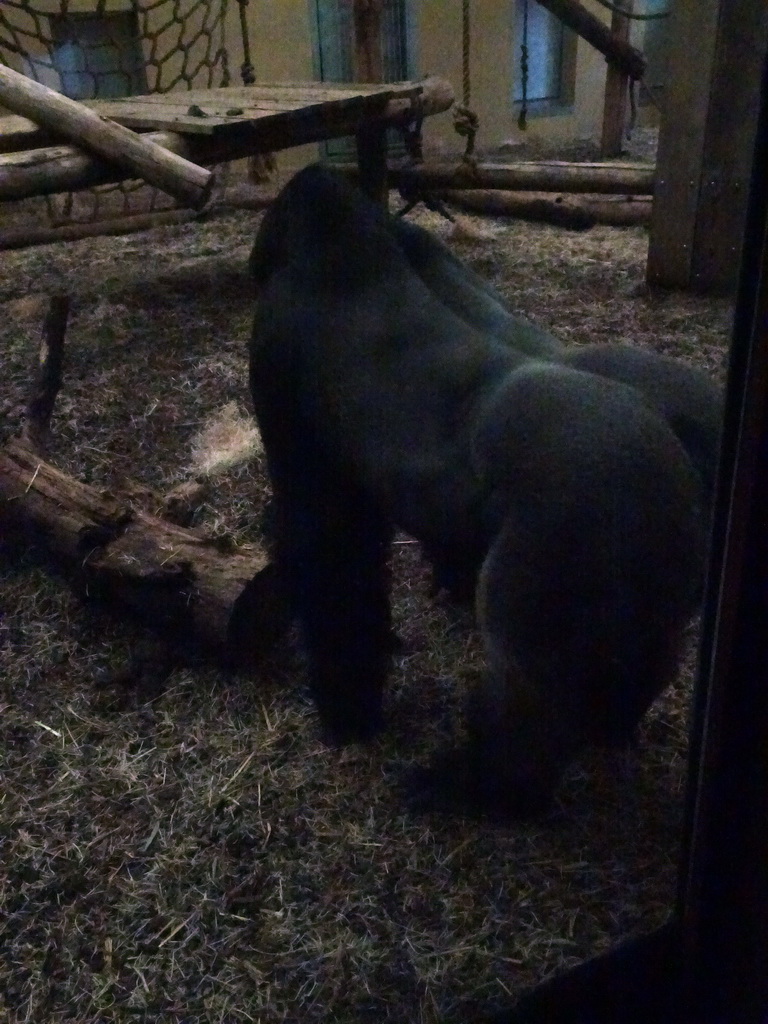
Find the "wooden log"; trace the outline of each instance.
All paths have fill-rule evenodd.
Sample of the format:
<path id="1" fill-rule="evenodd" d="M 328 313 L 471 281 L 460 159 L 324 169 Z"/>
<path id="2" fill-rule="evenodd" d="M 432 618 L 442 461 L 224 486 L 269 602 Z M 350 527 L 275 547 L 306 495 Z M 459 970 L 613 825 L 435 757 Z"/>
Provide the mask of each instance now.
<path id="1" fill-rule="evenodd" d="M 258 548 L 251 546 L 229 548 L 200 534 L 133 507 L 118 495 L 101 492 L 62 473 L 21 442 L 12 441 L 0 451 L 0 535 L 19 534 L 40 545 L 64 568 L 80 592 L 135 614 L 160 633 L 195 644 L 230 666 L 245 667 L 254 663 L 285 630 L 290 620 L 287 605 L 277 572 Z"/>
<path id="2" fill-rule="evenodd" d="M 30 447 L 41 453 L 45 452 L 48 444 L 51 418 L 62 379 L 65 337 L 70 308 L 70 300 L 67 294 L 51 296 L 43 327 L 43 335 L 27 406 L 26 419 L 24 429 L 24 441 Z"/>
<path id="3" fill-rule="evenodd" d="M 99 114 L 39 83 L 0 64 L 0 102 L 13 112 L 30 118 L 36 122 L 44 125 L 105 159 L 117 162 L 129 176 L 142 179 L 166 192 L 187 206 L 198 209 L 206 204 L 215 181 L 212 172 L 191 162 Z"/>
<path id="4" fill-rule="evenodd" d="M 141 136 L 195 163 L 213 164 L 327 139 L 352 135 L 367 125 L 396 123 L 410 116 L 413 106 L 412 99 L 395 97 L 388 102 L 377 119 L 348 109 L 329 114 L 320 108 L 308 108 L 298 121 L 287 122 L 267 118 L 239 126 L 224 136 L 184 136 L 171 132 L 154 132 Z M 92 157 L 71 146 L 52 146 L 44 148 L 0 155 L 0 201 L 22 199 L 34 196 L 81 189 L 126 179 L 126 173 L 115 164 Z M 429 78 L 423 81 L 418 108 L 428 115 L 446 110 L 454 100 L 450 84 L 441 79 Z"/>
<path id="5" fill-rule="evenodd" d="M 83 223 L 70 223 L 54 226 L 29 225 L 0 230 L 0 251 L 24 248 L 29 246 L 49 244 L 65 241 L 74 241 L 86 238 L 127 234 L 164 226 L 182 224 L 199 218 L 201 214 L 188 210 L 165 210 L 114 218 L 103 221 Z M 252 208 L 263 209 L 267 203 L 262 202 L 261 206 Z"/>
<path id="6" fill-rule="evenodd" d="M 473 169 L 466 165 L 446 162 L 424 163 L 414 167 L 404 168 L 389 167 L 389 180 L 392 185 L 431 191 L 446 189 L 497 189 L 554 192 L 620 194 L 653 194 L 655 169 L 647 164 L 576 163 L 552 161 L 531 161 L 504 164 L 480 163 Z M 354 164 L 340 164 L 340 168 L 351 174 L 357 173 Z"/>
<path id="7" fill-rule="evenodd" d="M 645 73 L 646 62 L 642 53 L 626 41 L 614 37 L 609 27 L 589 11 L 577 0 L 539 0 L 540 4 L 548 10 L 605 56 L 609 63 L 614 64 L 632 79 L 641 79 Z"/>
<path id="8" fill-rule="evenodd" d="M 353 60 L 355 80 L 367 83 L 383 81 L 382 38 L 382 0 L 353 0 L 352 10 L 353 18 Z"/>
<path id="9" fill-rule="evenodd" d="M 603 119 L 600 154 L 602 158 L 618 157 L 622 154 L 626 125 L 628 92 L 630 85 L 629 76 L 613 63 L 609 63 L 606 76 Z M 615 39 L 629 41 L 630 20 L 617 10 L 612 13 L 611 31 Z M 627 13 L 632 13 L 633 0 L 623 0 L 622 6 Z"/>
<path id="10" fill-rule="evenodd" d="M 588 195 L 566 196 L 540 192 L 515 192 L 500 190 L 445 190 L 437 193 L 440 198 L 467 211 L 495 216 L 509 216 L 521 219 L 554 224 L 577 230 L 600 224 L 616 226 L 645 226 L 651 222 L 652 200 L 650 196 L 634 197 L 595 197 Z"/>

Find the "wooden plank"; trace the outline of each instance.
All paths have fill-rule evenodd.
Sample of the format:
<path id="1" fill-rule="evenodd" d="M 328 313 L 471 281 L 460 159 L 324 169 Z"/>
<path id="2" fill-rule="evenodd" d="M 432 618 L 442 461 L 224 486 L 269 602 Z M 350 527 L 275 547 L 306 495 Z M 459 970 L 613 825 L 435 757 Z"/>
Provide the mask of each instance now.
<path id="1" fill-rule="evenodd" d="M 243 114 L 222 117 L 216 115 L 202 116 L 189 114 L 189 105 L 179 108 L 151 107 L 147 105 L 121 103 L 119 107 L 110 108 L 110 114 L 115 121 L 130 128 L 180 132 L 193 135 L 209 135 L 226 133 L 229 129 L 268 120 L 287 125 L 295 118 L 301 119 L 313 111 L 321 118 L 327 112 L 334 111 L 333 117 L 340 115 L 352 116 L 382 113 L 390 96 L 385 93 L 378 93 L 373 96 L 355 96 L 266 110 L 255 108 L 250 110 L 243 108 Z M 202 113 L 207 114 L 205 108 L 201 107 Z"/>
<path id="2" fill-rule="evenodd" d="M 622 154 L 627 115 L 627 102 L 630 79 L 628 75 L 614 64 L 609 63 L 607 68 L 600 156 L 604 158 L 618 157 Z M 612 15 L 611 31 L 615 38 L 625 41 L 629 40 L 630 21 L 620 13 L 615 10 Z M 633 0 L 624 0 L 622 6 L 628 13 L 632 13 Z"/>
<path id="3" fill-rule="evenodd" d="M 647 268 L 648 284 L 699 290 L 727 290 L 735 283 L 754 133 L 759 78 L 768 36 L 768 8 L 762 0 L 702 0 L 697 4 L 673 4 L 670 22 L 669 67 L 677 69 L 665 91 L 658 155 L 656 190 Z"/>
<path id="4" fill-rule="evenodd" d="M 18 115 L 11 115 L 0 118 L 0 153 L 15 152 L 48 144 L 61 138 L 48 130 L 36 125 L 34 121 Z"/>
<path id="5" fill-rule="evenodd" d="M 314 104 L 360 98 L 368 99 L 382 94 L 391 96 L 393 101 L 404 100 L 422 93 L 423 83 L 399 83 L 380 85 L 335 83 L 319 86 L 303 83 L 299 85 L 280 83 L 274 86 L 259 85 L 136 96 L 119 100 L 94 100 L 83 103 L 90 109 L 110 117 L 118 123 L 137 130 L 162 130 L 170 124 L 177 128 L 180 123 L 174 118 L 185 117 L 190 106 L 197 105 L 206 112 L 241 107 L 245 113 L 239 120 L 248 120 L 262 113 L 283 112 Z M 38 125 L 28 118 L 10 116 L 0 118 L 0 153 L 17 152 L 64 141 L 60 134 Z M 195 134 L 213 131 L 215 126 L 203 124 L 205 117 L 188 121 L 185 129 Z M 221 120 L 215 127 L 232 124 L 232 117 Z M 158 113 L 158 109 L 170 111 L 169 118 Z"/>
<path id="6" fill-rule="evenodd" d="M 277 83 L 273 84 L 257 83 L 251 86 L 237 86 L 207 89 L 197 89 L 164 93 L 153 93 L 130 97 L 131 101 L 146 103 L 162 103 L 168 100 L 179 100 L 183 97 L 201 103 L 213 100 L 245 102 L 255 100 L 287 99 L 292 102 L 319 102 L 357 96 L 370 96 L 382 93 L 391 93 L 406 95 L 416 94 L 422 88 L 422 82 L 370 83 L 359 82 L 349 83 Z M 120 104 L 126 100 L 88 101 L 91 106 Z"/>
<path id="7" fill-rule="evenodd" d="M 388 122 L 410 110 L 410 98 L 397 97 L 383 104 L 380 98 L 366 103 L 343 101 L 333 104 L 320 104 L 247 122 L 232 124 L 227 132 L 216 135 L 183 135 L 170 132 L 153 133 L 149 136 L 152 141 L 198 164 L 212 164 L 328 139 L 352 135 L 379 120 Z M 123 180 L 125 173 L 120 166 L 91 158 L 72 146 L 60 146 L 0 156 L 0 199 L 16 199 L 90 187 L 94 185 Z M 443 79 L 425 80 L 422 96 L 424 113 L 431 114 L 447 109 L 453 101 L 453 92 Z"/>

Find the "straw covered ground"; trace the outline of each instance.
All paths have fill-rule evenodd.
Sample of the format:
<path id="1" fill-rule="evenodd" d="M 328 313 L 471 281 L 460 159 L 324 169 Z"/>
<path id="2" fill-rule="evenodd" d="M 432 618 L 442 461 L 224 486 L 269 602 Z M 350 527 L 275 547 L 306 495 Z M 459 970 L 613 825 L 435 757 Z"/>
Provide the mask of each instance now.
<path id="1" fill-rule="evenodd" d="M 691 667 L 649 715 L 637 754 L 586 756 L 568 773 L 554 818 L 532 826 L 497 827 L 485 822 L 407 813 L 397 784 L 405 768 L 425 760 L 455 722 L 463 695 L 482 670 L 482 650 L 470 619 L 431 600 L 416 546 L 403 537 L 394 548 L 394 610 L 406 650 L 398 658 L 387 696 L 389 730 L 371 749 L 329 750 L 319 742 L 316 718 L 303 688 L 301 658 L 292 639 L 282 643 L 259 673 L 232 679 L 206 663 L 178 663 L 169 676 L 129 678 L 119 671 L 146 635 L 142 627 L 76 597 L 39 552 L 2 549 L 0 574 L 0 1019 L 15 1023 L 149 1021 L 158 1024 L 470 1021 L 509 1003 L 523 987 L 664 920 L 673 898 L 685 768 L 686 724 Z M 246 350 L 252 301 L 244 268 L 258 215 L 238 213 L 195 225 L 4 253 L 0 290 L 3 431 L 17 429 L 43 317 L 36 297 L 63 289 L 73 296 L 65 378 L 53 422 L 52 462 L 92 484 L 113 488 L 128 476 L 162 490 L 185 476 L 202 427 L 232 401 L 247 416 Z M 486 241 L 453 240 L 457 252 L 498 286 L 512 306 L 571 342 L 624 340 L 680 356 L 722 378 L 730 315 L 727 302 L 647 292 L 642 284 L 648 235 L 641 229 L 596 228 L 586 233 L 470 218 L 488 233 Z M 267 486 L 260 455 L 223 475 L 197 518 L 200 526 L 238 541 L 256 540 Z M 422 212 L 418 218 L 447 236 L 449 226 Z"/>

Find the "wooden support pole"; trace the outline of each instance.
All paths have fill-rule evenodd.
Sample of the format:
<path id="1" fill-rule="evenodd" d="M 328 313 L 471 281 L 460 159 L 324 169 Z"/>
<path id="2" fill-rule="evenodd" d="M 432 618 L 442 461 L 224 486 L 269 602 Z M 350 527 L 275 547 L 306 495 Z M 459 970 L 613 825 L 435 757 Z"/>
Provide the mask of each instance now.
<path id="1" fill-rule="evenodd" d="M 30 118 L 105 159 L 116 162 L 124 169 L 124 175 L 140 178 L 161 189 L 187 206 L 198 209 L 207 203 L 214 181 L 212 172 L 169 151 L 145 136 L 141 136 L 55 91 L 0 64 L 0 102 L 13 112 Z"/>
<path id="2" fill-rule="evenodd" d="M 353 62 L 355 81 L 369 83 L 383 81 L 382 34 L 382 0 L 353 0 Z"/>
<path id="3" fill-rule="evenodd" d="M 600 154 L 602 158 L 613 158 L 621 155 L 623 148 L 626 124 L 628 91 L 631 81 L 628 75 L 613 63 L 609 63 L 606 76 L 604 110 Z M 612 13 L 611 31 L 615 39 L 628 42 L 630 25 L 629 19 L 617 11 Z M 623 7 L 627 13 L 632 13 L 633 0 L 623 0 Z"/>
<path id="4" fill-rule="evenodd" d="M 374 126 L 359 131 L 356 135 L 360 187 L 373 199 L 386 205 L 388 201 L 387 135 L 387 129 L 383 126 Z"/>
<path id="5" fill-rule="evenodd" d="M 653 193 L 655 169 L 647 164 L 576 163 L 552 161 L 532 161 L 504 164 L 479 163 L 470 173 L 464 166 L 454 163 L 426 163 L 410 168 L 389 168 L 389 179 L 395 187 L 401 184 L 422 189 L 495 189 L 558 192 L 649 195 Z M 341 164 L 340 169 L 354 174 L 356 170 L 353 164 Z"/>
<path id="6" fill-rule="evenodd" d="M 24 434 L 24 441 L 41 454 L 47 450 L 51 418 L 62 379 L 65 337 L 70 308 L 70 300 L 67 294 L 52 295 L 43 326 L 43 336 L 37 359 L 37 365 L 28 402 Z"/>
<path id="7" fill-rule="evenodd" d="M 610 64 L 614 64 L 632 79 L 641 79 L 645 72 L 646 62 L 642 53 L 625 40 L 617 39 L 609 28 L 577 0 L 537 0 L 541 5 L 561 20 L 561 21 L 603 54 Z"/>
<path id="8" fill-rule="evenodd" d="M 368 83 L 381 82 L 383 78 L 382 37 L 382 0 L 353 0 L 353 62 L 355 81 Z M 388 201 L 387 156 L 387 127 L 375 126 L 364 126 L 355 136 L 361 187 L 371 198 L 386 205 Z"/>
<path id="9" fill-rule="evenodd" d="M 679 3 L 672 6 L 669 29 L 669 66 L 673 73 L 664 92 L 657 167 L 657 180 L 647 270 L 648 284 L 705 291 L 727 291 L 733 288 L 737 274 L 758 105 L 760 75 L 768 41 L 768 7 L 763 0 L 701 0 L 697 4 Z"/>

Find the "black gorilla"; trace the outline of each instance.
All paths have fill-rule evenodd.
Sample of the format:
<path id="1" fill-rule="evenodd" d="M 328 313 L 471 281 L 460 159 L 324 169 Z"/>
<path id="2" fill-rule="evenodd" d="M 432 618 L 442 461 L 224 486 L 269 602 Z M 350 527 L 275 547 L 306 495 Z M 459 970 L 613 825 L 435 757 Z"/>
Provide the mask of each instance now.
<path id="1" fill-rule="evenodd" d="M 490 334 L 525 355 L 577 368 L 633 386 L 663 415 L 685 448 L 701 480 L 705 506 L 710 506 L 713 493 L 723 409 L 720 389 L 699 369 L 657 353 L 623 344 L 593 344 L 567 348 L 548 332 L 506 308 L 502 296 L 486 281 L 458 259 L 445 243 L 423 227 L 391 217 L 389 223 L 397 241 L 414 270 L 441 301 L 474 328 Z"/>
<path id="2" fill-rule="evenodd" d="M 459 260 L 443 242 L 430 232 L 415 224 L 393 217 L 388 221 L 399 245 L 412 267 L 437 298 L 450 309 L 473 327 L 507 343 L 522 354 L 541 359 L 557 358 L 563 350 L 562 344 L 551 334 L 520 315 L 511 313 L 505 306 L 502 298 L 491 285 Z"/>
<path id="3" fill-rule="evenodd" d="M 388 546 L 395 524 L 420 540 L 429 556 L 470 580 L 479 574 L 476 606 L 488 649 L 489 673 L 473 720 L 470 746 L 442 768 L 473 804 L 516 814 L 544 808 L 566 764 L 586 742 L 622 742 L 674 673 L 683 630 L 695 606 L 705 544 L 699 482 L 685 450 L 667 423 L 637 389 L 578 369 L 529 359 L 518 348 L 458 316 L 411 266 L 390 217 L 338 174 L 314 165 L 295 176 L 264 216 L 250 264 L 260 289 L 250 353 L 251 388 L 274 490 L 278 517 L 276 555 L 285 570 L 308 652 L 310 683 L 325 729 L 337 743 L 366 739 L 382 727 L 381 703 L 391 644 L 387 572 Z"/>

